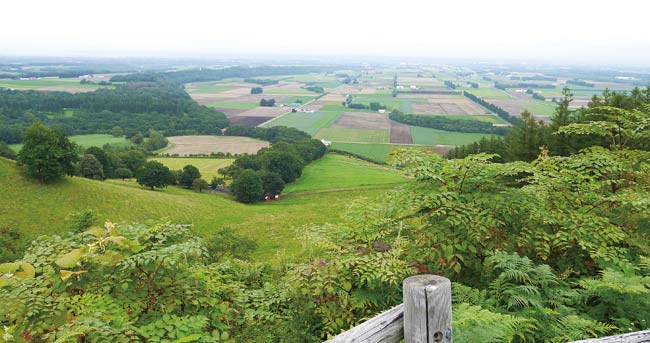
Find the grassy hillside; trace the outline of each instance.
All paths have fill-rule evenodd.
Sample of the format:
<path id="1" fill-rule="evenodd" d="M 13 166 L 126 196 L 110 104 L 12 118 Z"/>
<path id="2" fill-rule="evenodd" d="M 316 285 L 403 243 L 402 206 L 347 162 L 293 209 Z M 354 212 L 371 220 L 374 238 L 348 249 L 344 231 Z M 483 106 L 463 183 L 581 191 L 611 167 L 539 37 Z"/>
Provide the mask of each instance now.
<path id="1" fill-rule="evenodd" d="M 316 170 L 323 168 L 332 171 L 336 166 L 333 161 L 350 164 L 344 168 L 349 172 L 338 174 L 337 187 L 354 188 L 360 183 L 350 178 L 355 167 L 360 172 L 375 176 L 366 179 L 362 188 L 336 192 L 291 195 L 277 202 L 246 205 L 234 202 L 230 196 L 201 193 L 172 187 L 154 191 L 143 189 L 134 182 L 113 180 L 101 182 L 78 178 L 67 178 L 54 185 L 43 186 L 24 178 L 12 161 L 0 159 L 0 225 L 19 228 L 32 238 L 42 234 L 61 234 L 66 232 L 66 218 L 70 213 L 91 208 L 97 212 L 100 221 L 131 222 L 166 219 L 176 222 L 192 223 L 198 234 L 209 236 L 212 231 L 225 227 L 231 227 L 258 242 L 259 247 L 254 258 L 261 260 L 275 260 L 282 255 L 291 257 L 300 254 L 303 249 L 294 228 L 306 225 L 338 221 L 349 204 L 357 197 L 377 197 L 386 189 L 370 188 L 374 181 L 375 186 L 393 178 L 390 171 L 368 164 L 357 164 L 355 160 L 339 156 L 327 156 L 309 166 Z M 304 177 L 293 186 L 296 194 L 300 189 L 314 191 L 330 186 L 321 176 L 307 171 Z M 386 188 L 393 187 L 386 183 Z"/>

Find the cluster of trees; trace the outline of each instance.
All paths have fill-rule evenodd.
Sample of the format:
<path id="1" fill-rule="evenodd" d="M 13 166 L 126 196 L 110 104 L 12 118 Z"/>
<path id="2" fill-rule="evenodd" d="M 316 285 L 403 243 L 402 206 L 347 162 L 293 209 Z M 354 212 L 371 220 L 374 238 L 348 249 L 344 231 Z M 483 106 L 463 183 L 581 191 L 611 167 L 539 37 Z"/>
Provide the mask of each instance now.
<path id="1" fill-rule="evenodd" d="M 327 148 L 318 140 L 313 139 L 307 134 L 296 129 L 279 126 L 271 128 L 241 128 L 236 135 L 244 135 L 270 141 L 272 146 L 261 150 L 255 155 L 244 155 L 239 157 L 229 166 L 218 171 L 223 175 L 232 179 L 231 189 L 237 200 L 246 203 L 252 203 L 260 200 L 267 196 L 279 195 L 284 188 L 285 184 L 295 181 L 302 173 L 302 169 L 312 161 L 323 156 Z"/>
<path id="2" fill-rule="evenodd" d="M 528 83 L 524 83 L 508 84 L 499 82 L 495 82 L 495 83 L 494 87 L 498 89 L 505 90 L 508 88 L 535 88 L 550 89 L 555 88 L 555 86 L 551 84 L 546 84 Z"/>
<path id="3" fill-rule="evenodd" d="M 274 107 L 276 103 L 276 100 L 273 98 L 269 99 L 261 99 L 259 104 L 263 107 Z"/>
<path id="4" fill-rule="evenodd" d="M 73 94 L 65 92 L 47 92 L 0 90 L 0 140 L 9 143 L 22 143 L 22 132 L 37 120 L 47 125 L 60 127 L 66 135 L 97 133 L 110 133 L 114 127 L 124 128 L 124 133 L 130 136 L 138 132 L 148 132 L 151 128 L 168 135 L 195 134 L 217 134 L 220 129 L 228 125 L 228 121 L 224 114 L 208 107 L 199 105 L 190 98 L 181 88 L 156 84 L 120 85 L 113 89 L 103 89 L 93 92 Z"/>
<path id="5" fill-rule="evenodd" d="M 250 94 L 262 94 L 263 92 L 263 88 L 261 87 L 254 87 L 252 88 L 251 89 Z"/>
<path id="6" fill-rule="evenodd" d="M 43 183 L 53 182 L 65 175 L 83 177 L 98 180 L 103 180 L 107 178 L 124 179 L 133 177 L 145 162 L 147 155 L 151 152 L 167 145 L 167 140 L 159 132 L 151 131 L 148 138 L 136 145 L 129 147 L 115 147 L 108 144 L 102 147 L 90 147 L 85 150 L 70 141 L 60 129 L 52 129 L 39 122 L 34 124 L 25 131 L 25 139 L 23 147 L 16 156 L 18 164 L 24 166 L 27 174 Z M 11 159 L 13 152 L 10 151 L 4 156 Z"/>
<path id="7" fill-rule="evenodd" d="M 83 78 L 80 82 L 80 84 L 92 85 L 95 84 L 103 86 L 113 85 L 112 84 L 111 82 L 103 81 L 96 82 Z"/>
<path id="8" fill-rule="evenodd" d="M 545 97 L 541 94 L 537 92 L 536 92 L 532 89 L 528 88 L 526 91 L 527 94 L 529 94 L 535 99 L 543 101 L 546 101 L 546 97 Z"/>
<path id="9" fill-rule="evenodd" d="M 213 69 L 205 68 L 166 72 L 147 72 L 113 76 L 110 81 L 113 82 L 148 82 L 171 83 L 178 85 L 194 82 L 212 81 L 230 78 L 242 78 L 249 79 L 254 77 L 258 77 L 282 75 L 290 75 L 327 72 L 332 72 L 338 68 L 322 66 L 260 66 L 256 67 L 232 67 L 220 69 Z M 264 82 L 267 80 L 259 79 L 254 80 Z"/>
<path id="10" fill-rule="evenodd" d="M 452 89 L 456 89 L 457 87 L 452 81 L 446 80 L 445 79 L 444 83 L 447 87 Z"/>
<path id="11" fill-rule="evenodd" d="M 405 114 L 397 110 L 393 110 L 389 115 L 390 119 L 404 124 L 432 128 L 442 130 L 451 131 L 473 133 L 482 133 L 504 135 L 511 129 L 507 127 L 494 126 L 492 123 L 472 120 L 452 119 L 444 116 L 426 115 L 421 115 Z"/>
<path id="12" fill-rule="evenodd" d="M 518 118 L 513 116 L 502 108 L 498 106 L 488 102 L 482 98 L 475 95 L 467 91 L 463 91 L 463 95 L 473 101 L 486 108 L 496 114 L 501 118 L 506 121 L 514 125 L 518 124 Z"/>
<path id="13" fill-rule="evenodd" d="M 268 79 L 247 78 L 246 78 L 244 80 L 245 83 L 253 83 L 258 84 L 264 86 L 272 85 L 274 84 L 278 84 L 279 82 L 278 80 Z"/>
<path id="14" fill-rule="evenodd" d="M 566 84 L 570 84 L 575 85 L 587 87 L 595 87 L 595 84 L 580 80 L 575 79 L 573 80 L 568 80 L 567 79 Z"/>
<path id="15" fill-rule="evenodd" d="M 317 93 L 324 93 L 325 91 L 323 87 L 312 85 L 310 85 L 305 87 L 306 90 L 311 91 Z"/>
<path id="16" fill-rule="evenodd" d="M 475 82 L 467 81 L 467 84 L 469 84 L 471 88 L 479 88 L 479 84 Z"/>

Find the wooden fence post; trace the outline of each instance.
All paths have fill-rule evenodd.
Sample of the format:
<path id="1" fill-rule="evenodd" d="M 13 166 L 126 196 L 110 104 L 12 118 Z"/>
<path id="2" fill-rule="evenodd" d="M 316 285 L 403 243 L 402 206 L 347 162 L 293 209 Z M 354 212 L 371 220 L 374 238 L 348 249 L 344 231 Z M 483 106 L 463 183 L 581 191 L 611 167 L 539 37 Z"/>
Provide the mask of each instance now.
<path id="1" fill-rule="evenodd" d="M 452 335 L 451 285 L 450 280 L 441 276 L 431 275 L 417 275 L 407 278 L 403 282 L 404 320 L 404 343 L 436 343 L 440 342 L 449 343 L 453 342 Z"/>

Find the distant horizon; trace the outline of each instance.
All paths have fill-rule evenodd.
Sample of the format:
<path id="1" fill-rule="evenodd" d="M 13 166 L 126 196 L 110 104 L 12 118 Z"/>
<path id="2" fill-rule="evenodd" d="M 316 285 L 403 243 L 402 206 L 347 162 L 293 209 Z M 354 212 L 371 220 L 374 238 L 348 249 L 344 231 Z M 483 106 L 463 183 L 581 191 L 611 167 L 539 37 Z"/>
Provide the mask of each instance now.
<path id="1" fill-rule="evenodd" d="M 505 0 L 489 2 L 470 0 L 458 3 L 411 0 L 398 5 L 380 2 L 332 0 L 326 4 L 306 4 L 298 0 L 254 1 L 243 3 L 233 1 L 215 2 L 188 0 L 184 2 L 143 0 L 139 1 L 116 0 L 110 3 L 97 3 L 79 0 L 67 0 L 62 3 L 40 0 L 23 0 L 2 5 L 4 12 L 9 14 L 0 23 L 0 45 L 4 56 L 43 56 L 115 58 L 164 58 L 181 59 L 248 58 L 273 59 L 291 56 L 306 58 L 405 59 L 483 61 L 487 62 L 625 66 L 645 67 L 650 59 L 650 27 L 645 23 L 650 4 L 631 0 L 621 0 L 613 5 L 605 0 L 577 1 L 548 0 L 541 6 L 528 2 Z"/>

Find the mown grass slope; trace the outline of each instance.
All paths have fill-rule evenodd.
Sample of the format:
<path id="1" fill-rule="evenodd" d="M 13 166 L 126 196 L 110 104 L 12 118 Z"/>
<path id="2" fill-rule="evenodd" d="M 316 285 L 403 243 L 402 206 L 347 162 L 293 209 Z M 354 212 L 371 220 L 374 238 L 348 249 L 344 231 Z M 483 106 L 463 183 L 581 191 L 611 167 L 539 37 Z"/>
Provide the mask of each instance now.
<path id="1" fill-rule="evenodd" d="M 373 188 L 369 186 L 373 178 L 363 181 L 365 185 L 358 187 L 357 180 L 342 181 L 350 177 L 350 173 L 339 174 L 338 186 L 345 186 L 345 191 L 317 192 L 320 187 L 328 187 L 325 181 L 312 178 L 309 172 L 292 187 L 306 189 L 313 191 L 308 194 L 289 195 L 281 201 L 248 205 L 237 203 L 229 195 L 200 193 L 175 187 L 169 187 L 162 190 L 150 191 L 142 188 L 133 181 L 95 181 L 79 178 L 67 178 L 55 184 L 45 186 L 24 177 L 12 161 L 0 158 L 0 226 L 20 228 L 30 239 L 42 234 L 62 234 L 68 231 L 66 217 L 71 213 L 89 209 L 95 210 L 100 221 L 109 221 L 127 223 L 166 220 L 182 223 L 191 223 L 198 234 L 207 237 L 214 231 L 226 227 L 232 227 L 245 236 L 255 240 L 258 244 L 258 249 L 253 257 L 258 260 L 277 260 L 280 256 L 293 257 L 300 255 L 303 249 L 296 229 L 305 225 L 337 222 L 353 200 L 359 197 L 376 198 L 394 184 L 377 185 Z M 377 166 L 366 164 L 357 166 L 362 173 L 373 173 Z M 321 160 L 312 163 L 317 169 L 320 162 L 327 165 L 332 162 L 329 155 Z M 333 160 L 356 163 L 354 159 L 337 156 Z M 375 181 L 385 182 L 379 177 L 374 177 Z M 382 173 L 393 173 L 388 170 L 380 169 Z"/>

